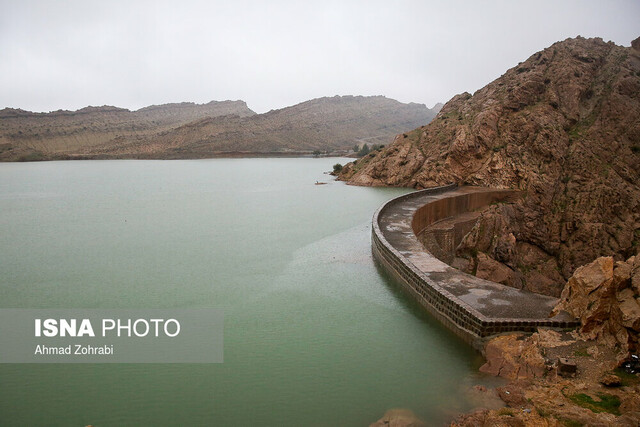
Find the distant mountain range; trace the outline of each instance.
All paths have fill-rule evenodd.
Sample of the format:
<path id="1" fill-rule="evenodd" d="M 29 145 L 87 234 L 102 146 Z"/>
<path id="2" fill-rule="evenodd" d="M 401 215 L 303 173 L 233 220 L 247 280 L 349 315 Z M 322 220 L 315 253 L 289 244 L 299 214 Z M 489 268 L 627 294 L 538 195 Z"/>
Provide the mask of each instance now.
<path id="1" fill-rule="evenodd" d="M 309 154 L 315 151 L 347 153 L 355 144 L 389 144 L 397 133 L 426 124 L 438 113 L 439 105 L 430 110 L 425 105 L 412 103 L 406 104 L 381 96 L 336 96 L 316 99 L 263 114 L 256 114 L 242 101 L 215 101 L 205 104 L 183 103 L 152 106 L 135 111 L 110 106 L 88 107 L 75 111 L 57 111 L 49 113 L 34 113 L 22 110 L 6 108 L 0 111 L 0 161 L 26 161 L 64 159 L 98 159 L 121 158 L 183 159 L 243 155 L 284 155 Z"/>
<path id="2" fill-rule="evenodd" d="M 87 152 L 96 147 L 107 147 L 118 141 L 148 137 L 204 117 L 229 115 L 246 116 L 256 114 L 241 101 L 214 102 L 206 104 L 182 103 L 151 106 L 135 111 L 110 106 L 96 107 L 88 107 L 75 111 L 67 111 L 61 110 L 49 113 L 34 113 L 26 111 L 6 108 L 0 111 L 0 160 L 41 160 L 57 158 L 73 157 Z"/>

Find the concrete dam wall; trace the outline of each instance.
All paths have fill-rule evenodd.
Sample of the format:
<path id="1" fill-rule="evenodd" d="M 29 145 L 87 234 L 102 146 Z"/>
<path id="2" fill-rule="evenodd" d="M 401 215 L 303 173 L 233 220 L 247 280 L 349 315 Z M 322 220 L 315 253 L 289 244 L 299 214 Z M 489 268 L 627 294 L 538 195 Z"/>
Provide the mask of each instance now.
<path id="1" fill-rule="evenodd" d="M 426 309 L 446 326 L 475 347 L 481 349 L 485 338 L 501 333 L 517 331 L 532 332 L 538 327 L 571 328 L 577 326 L 577 322 L 565 313 L 549 319 L 549 314 L 557 302 L 555 298 L 509 287 L 472 276 L 451 267 L 426 250 L 418 237 L 427 227 L 457 215 L 464 215 L 495 202 L 512 202 L 519 196 L 516 191 L 449 185 L 408 194 L 389 201 L 374 214 L 372 232 L 372 249 L 375 259 Z M 465 227 L 472 226 L 474 221 L 464 219 L 444 228 L 445 244 L 439 243 L 438 247 L 447 246 L 447 250 L 454 248 L 455 241 L 462 239 Z"/>
<path id="2" fill-rule="evenodd" d="M 433 256 L 452 266 L 455 256 L 455 250 L 466 234 L 470 232 L 477 220 L 483 208 L 495 203 L 514 202 L 519 196 L 519 192 L 514 190 L 492 190 L 466 193 L 435 200 L 417 209 L 413 216 L 412 223 L 412 228 L 418 239 Z"/>

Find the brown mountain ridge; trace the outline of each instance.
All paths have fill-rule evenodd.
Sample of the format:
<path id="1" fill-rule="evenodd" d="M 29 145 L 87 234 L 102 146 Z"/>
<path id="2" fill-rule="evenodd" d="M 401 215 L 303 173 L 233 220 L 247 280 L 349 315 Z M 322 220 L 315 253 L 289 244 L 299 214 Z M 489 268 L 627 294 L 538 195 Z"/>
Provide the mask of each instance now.
<path id="1" fill-rule="evenodd" d="M 115 140 L 149 136 L 204 117 L 231 115 L 248 116 L 256 114 L 242 101 L 213 101 L 206 104 L 180 103 L 149 106 L 136 111 L 111 106 L 93 107 L 86 107 L 76 111 L 59 110 L 51 113 L 34 113 L 22 110 L 6 108 L 0 111 L 0 160 L 8 161 L 23 160 L 42 160 L 54 158 L 63 158 L 85 152 L 95 146 L 109 145 Z"/>
<path id="2" fill-rule="evenodd" d="M 214 102 L 199 106 L 195 104 L 172 104 L 148 107 L 134 112 L 114 107 L 91 107 L 73 112 L 65 111 L 41 114 L 8 109 L 0 111 L 0 160 L 22 160 L 90 158 L 153 158 L 158 159 L 201 158 L 240 154 L 306 154 L 315 151 L 347 153 L 355 144 L 388 144 L 398 132 L 428 123 L 438 113 L 421 104 L 406 104 L 381 96 L 337 96 L 316 99 L 263 114 L 255 114 L 241 101 Z"/>
<path id="3" fill-rule="evenodd" d="M 472 95 L 466 92 L 451 99 L 430 124 L 397 136 L 392 144 L 379 152 L 345 166 L 341 178 L 358 185 L 382 185 L 424 188 L 452 182 L 522 190 L 522 199 L 514 204 L 493 206 L 484 213 L 457 249 L 456 265 L 469 272 L 489 277 L 501 277 L 504 284 L 557 296 L 575 269 L 602 255 L 612 255 L 621 260 L 637 253 L 640 243 L 640 38 L 629 47 L 622 47 L 598 38 L 588 39 L 578 37 L 556 43 L 532 56 Z"/>

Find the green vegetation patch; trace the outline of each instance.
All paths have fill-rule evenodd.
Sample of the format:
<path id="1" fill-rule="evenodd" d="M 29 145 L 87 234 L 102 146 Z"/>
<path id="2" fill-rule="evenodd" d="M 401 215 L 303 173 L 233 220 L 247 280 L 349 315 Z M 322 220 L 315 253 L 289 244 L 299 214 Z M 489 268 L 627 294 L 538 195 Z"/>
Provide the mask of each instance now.
<path id="1" fill-rule="evenodd" d="M 567 427 L 581 427 L 585 425 L 582 422 L 574 420 L 566 419 L 561 419 L 562 424 Z"/>
<path id="2" fill-rule="evenodd" d="M 574 356 L 577 357 L 590 357 L 590 354 L 584 349 L 574 350 Z"/>
<path id="3" fill-rule="evenodd" d="M 612 373 L 620 378 L 622 386 L 634 386 L 640 384 L 640 378 L 636 374 L 632 374 L 620 368 L 616 368 Z"/>
<path id="4" fill-rule="evenodd" d="M 577 405 L 588 409 L 596 413 L 607 412 L 616 415 L 620 415 L 620 412 L 619 408 L 621 404 L 620 399 L 614 395 L 603 393 L 598 393 L 598 398 L 601 400 L 595 400 L 589 395 L 582 393 L 577 393 L 569 396 L 569 399 Z"/>
<path id="5" fill-rule="evenodd" d="M 359 157 L 363 157 L 369 154 L 371 150 L 370 149 L 368 145 L 368 144 L 365 143 L 362 147 L 357 153 L 358 158 Z"/>
<path id="6" fill-rule="evenodd" d="M 356 144 L 353 148 L 355 152 L 356 152 L 358 157 L 364 157 L 373 153 L 374 152 L 380 151 L 386 146 L 382 144 L 377 145 L 373 144 L 370 148 L 369 145 L 365 143 L 360 149 Z"/>

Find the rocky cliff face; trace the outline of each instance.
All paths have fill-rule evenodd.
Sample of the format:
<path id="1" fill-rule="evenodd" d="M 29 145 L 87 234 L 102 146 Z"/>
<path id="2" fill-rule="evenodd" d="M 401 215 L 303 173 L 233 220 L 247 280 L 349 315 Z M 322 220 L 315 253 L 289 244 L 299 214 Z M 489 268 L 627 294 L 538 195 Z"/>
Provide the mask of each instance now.
<path id="1" fill-rule="evenodd" d="M 228 116 L 226 115 L 249 116 L 256 114 L 242 101 L 213 101 L 206 104 L 183 103 L 152 106 L 135 111 L 110 106 L 96 107 L 88 107 L 75 111 L 67 111 L 61 110 L 49 113 L 34 113 L 22 110 L 6 108 L 0 111 L 0 160 L 8 161 L 23 160 L 40 160 L 59 157 L 70 156 L 88 151 L 91 147 L 112 145 L 114 141 L 141 138 L 182 125 L 189 122 L 207 117 Z"/>
<path id="2" fill-rule="evenodd" d="M 635 40 L 632 47 L 623 47 L 597 39 L 577 38 L 559 42 L 535 54 L 474 94 L 463 93 L 451 99 L 429 125 L 397 136 L 393 144 L 381 151 L 344 167 L 341 177 L 356 185 L 385 185 L 424 188 L 453 182 L 502 188 L 515 188 L 523 191 L 524 198 L 514 205 L 495 206 L 481 215 L 474 229 L 460 245 L 459 255 L 468 258 L 468 272 L 501 270 L 507 284 L 557 296 L 575 269 L 604 254 L 623 259 L 636 253 L 640 242 L 640 83 L 640 41 Z"/>
<path id="3" fill-rule="evenodd" d="M 95 147 L 87 154 L 102 154 L 114 156 L 135 156 L 141 154 L 149 157 L 170 158 L 203 157 L 235 152 L 256 153 L 276 153 L 344 150 L 349 151 L 356 144 L 389 144 L 396 133 L 404 129 L 428 123 L 436 114 L 421 104 L 405 104 L 380 96 L 371 97 L 337 96 L 329 98 L 320 98 L 282 109 L 248 117 L 213 117 L 195 121 L 153 137 L 123 140 L 114 145 Z"/>

